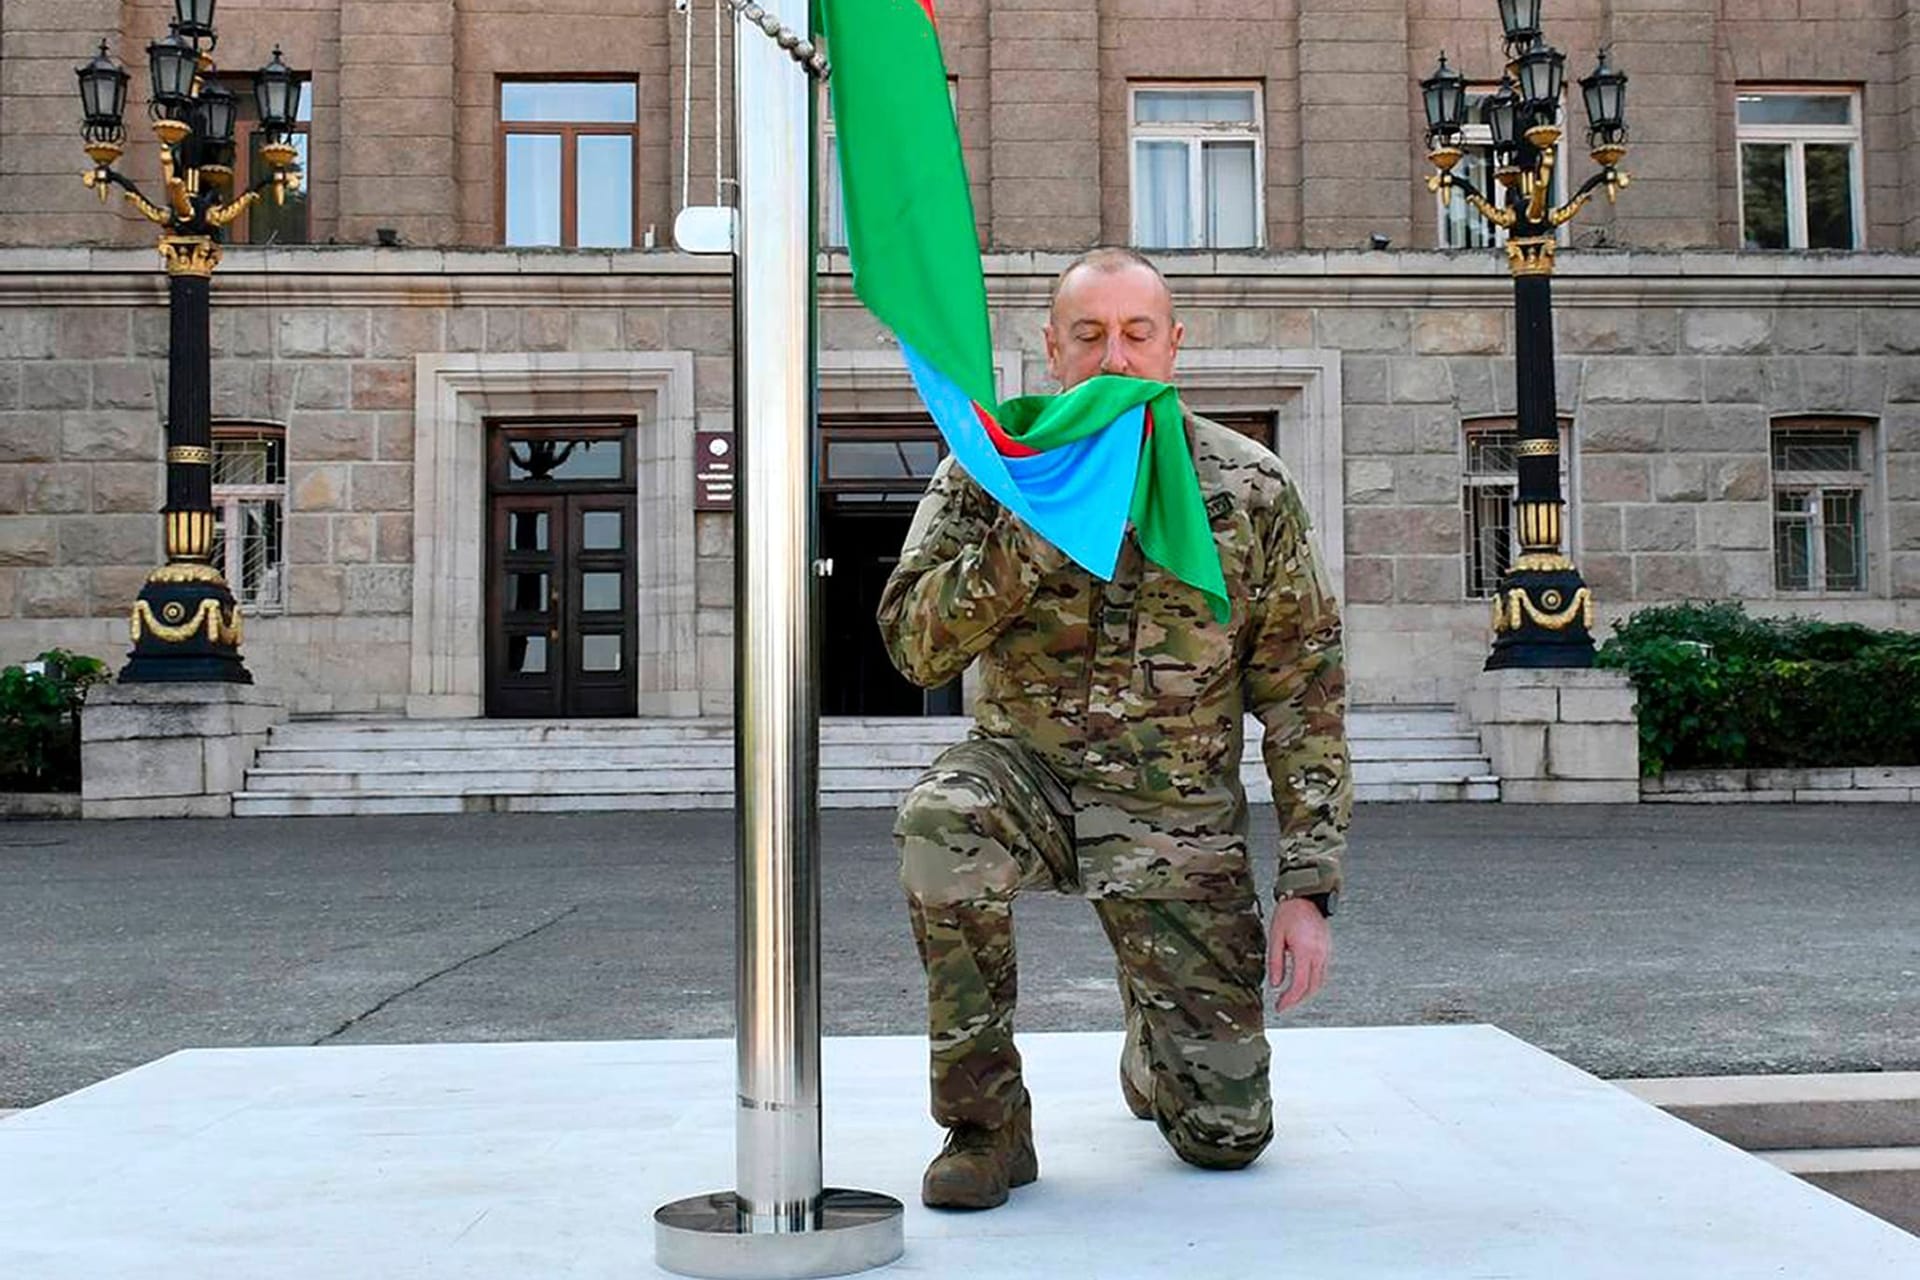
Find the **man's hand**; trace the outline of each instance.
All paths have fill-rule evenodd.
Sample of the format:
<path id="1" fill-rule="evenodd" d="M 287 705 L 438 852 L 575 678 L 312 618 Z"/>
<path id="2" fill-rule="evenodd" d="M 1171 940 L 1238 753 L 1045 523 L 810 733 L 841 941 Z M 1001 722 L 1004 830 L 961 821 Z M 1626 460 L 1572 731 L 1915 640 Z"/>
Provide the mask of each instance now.
<path id="1" fill-rule="evenodd" d="M 1323 984 L 1331 956 L 1332 942 L 1330 925 L 1314 902 L 1292 897 L 1277 904 L 1270 923 L 1268 946 L 1268 976 L 1270 985 L 1279 995 L 1275 1005 L 1276 1012 L 1283 1013 L 1313 996 Z"/>

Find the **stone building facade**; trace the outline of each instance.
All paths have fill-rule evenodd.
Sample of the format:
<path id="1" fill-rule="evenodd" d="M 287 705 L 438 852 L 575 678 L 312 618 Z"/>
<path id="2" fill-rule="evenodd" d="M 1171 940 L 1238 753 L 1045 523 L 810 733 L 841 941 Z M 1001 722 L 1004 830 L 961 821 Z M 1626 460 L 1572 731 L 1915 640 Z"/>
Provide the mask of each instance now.
<path id="1" fill-rule="evenodd" d="M 518 560 L 514 519 L 539 507 L 500 478 L 496 439 L 586 429 L 625 432 L 621 468 L 583 501 L 632 501 L 616 593 L 625 705 L 644 715 L 725 714 L 731 707 L 732 516 L 703 499 L 701 472 L 733 426 L 728 264 L 665 248 L 678 202 L 729 198 L 727 149 L 713 140 L 730 57 L 709 0 L 568 0 L 530 9 L 511 0 L 225 0 L 219 11 L 222 67 L 257 66 L 277 41 L 310 78 L 309 193 L 298 232 L 271 245 L 233 244 L 214 282 L 214 409 L 238 457 L 268 460 L 229 493 L 236 516 L 265 520 L 244 652 L 256 676 L 304 712 L 502 715 L 501 669 L 530 666 L 549 610 L 578 625 L 580 572 Z M 1187 330 L 1181 381 L 1193 406 L 1269 439 L 1300 481 L 1347 612 L 1356 696 L 1371 703 L 1455 701 L 1486 653 L 1484 578 L 1502 554 L 1500 436 L 1513 411 L 1511 284 L 1494 248 L 1462 246 L 1426 187 L 1417 86 L 1441 46 L 1471 75 L 1499 64 L 1493 0 L 954 0 L 939 9 L 988 271 L 1002 391 L 1048 390 L 1040 337 L 1049 280 L 1074 252 L 1099 242 L 1146 242 L 1173 282 Z M 1897 626 L 1920 627 L 1920 0 L 1569 0 L 1548 8 L 1549 32 L 1580 74 L 1603 42 L 1630 75 L 1631 188 L 1574 223 L 1556 280 L 1559 398 L 1566 438 L 1570 548 L 1609 618 L 1650 602 L 1708 597 Z M 167 333 L 163 283 L 145 225 L 84 192 L 72 71 L 102 33 L 134 68 L 172 6 L 144 0 L 5 0 L 0 17 L 0 657 L 13 662 L 56 644 L 118 659 L 130 600 L 157 560 Z M 823 550 L 840 564 L 826 611 L 829 711 L 922 710 L 871 668 L 870 590 L 898 539 L 932 444 L 893 346 L 851 296 L 844 253 L 822 254 Z M 631 121 L 589 121 L 623 140 L 623 204 L 609 223 L 604 186 L 554 194 L 526 133 L 559 138 L 560 173 L 603 184 L 572 123 L 518 119 L 510 86 L 572 83 L 631 86 Z M 1183 212 L 1151 176 L 1168 155 L 1193 160 L 1195 225 L 1226 225 L 1241 198 L 1249 243 L 1167 246 L 1142 209 Z M 1846 120 L 1768 130 L 1764 100 L 1775 94 L 1847 103 Z M 1252 110 L 1202 127 L 1165 126 L 1152 111 L 1230 98 Z M 595 248 L 509 246 L 514 226 L 582 244 L 591 225 L 627 241 Z M 135 131 L 125 167 L 151 186 L 153 150 Z M 1832 228 L 1846 214 L 1842 251 L 1800 251 Z"/>

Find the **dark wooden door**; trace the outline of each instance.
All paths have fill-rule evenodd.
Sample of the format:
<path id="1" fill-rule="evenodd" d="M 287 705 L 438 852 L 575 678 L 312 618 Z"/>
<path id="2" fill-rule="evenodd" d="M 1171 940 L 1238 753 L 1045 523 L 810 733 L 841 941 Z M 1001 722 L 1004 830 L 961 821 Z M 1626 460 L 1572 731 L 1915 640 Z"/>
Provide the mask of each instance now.
<path id="1" fill-rule="evenodd" d="M 635 715 L 637 707 L 636 499 L 631 480 L 631 429 L 615 425 L 494 424 L 491 474 L 487 598 L 487 715 L 499 717 L 615 717 Z"/>

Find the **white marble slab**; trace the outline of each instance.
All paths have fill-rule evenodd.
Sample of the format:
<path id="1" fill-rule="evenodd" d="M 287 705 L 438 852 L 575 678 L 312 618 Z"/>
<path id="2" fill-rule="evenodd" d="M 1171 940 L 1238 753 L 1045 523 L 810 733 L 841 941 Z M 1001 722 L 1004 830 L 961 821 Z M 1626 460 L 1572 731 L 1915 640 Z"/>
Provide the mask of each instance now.
<path id="1" fill-rule="evenodd" d="M 1280 1135 L 1263 1160 L 1245 1173 L 1209 1174 L 1179 1164 L 1152 1128 L 1125 1113 L 1114 1081 L 1117 1035 L 1061 1034 L 1024 1036 L 1043 1178 L 989 1215 L 934 1214 L 917 1205 L 918 1176 L 938 1141 L 925 1109 L 924 1044 L 912 1036 L 829 1040 L 826 1045 L 828 1183 L 888 1192 L 909 1203 L 907 1254 L 890 1272 L 1005 1277 L 1473 1277 L 1913 1280 L 1920 1275 L 1920 1241 L 1490 1027 L 1296 1030 L 1273 1033 Z M 666 1200 L 732 1186 L 732 1047 L 726 1040 L 191 1050 L 0 1122 L 0 1277 L 15 1280 L 451 1278 L 652 1276 L 652 1209 Z"/>

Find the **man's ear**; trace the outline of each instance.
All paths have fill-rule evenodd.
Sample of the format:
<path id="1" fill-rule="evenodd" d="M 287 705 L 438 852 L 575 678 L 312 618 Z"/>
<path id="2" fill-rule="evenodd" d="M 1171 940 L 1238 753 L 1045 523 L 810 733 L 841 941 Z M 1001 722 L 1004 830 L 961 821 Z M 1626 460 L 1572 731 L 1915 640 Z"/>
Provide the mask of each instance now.
<path id="1" fill-rule="evenodd" d="M 1060 381 L 1058 360 L 1059 356 L 1058 345 L 1050 319 L 1042 328 L 1048 373 L 1056 382 Z"/>
<path id="2" fill-rule="evenodd" d="M 1170 348 L 1173 355 L 1177 355 L 1184 338 L 1184 325 L 1176 319 L 1172 324 L 1170 331 Z"/>

